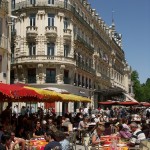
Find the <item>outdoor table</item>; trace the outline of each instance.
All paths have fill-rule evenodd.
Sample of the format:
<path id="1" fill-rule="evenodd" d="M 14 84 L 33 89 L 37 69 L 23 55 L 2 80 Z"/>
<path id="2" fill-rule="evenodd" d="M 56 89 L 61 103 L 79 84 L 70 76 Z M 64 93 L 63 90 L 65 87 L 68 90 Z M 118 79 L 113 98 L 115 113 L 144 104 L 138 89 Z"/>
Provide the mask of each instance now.
<path id="1" fill-rule="evenodd" d="M 117 149 L 120 150 L 128 150 L 128 147 L 125 142 L 121 141 L 121 139 L 115 135 L 108 135 L 106 136 L 101 136 L 101 140 L 107 140 L 103 143 L 105 144 L 101 147 L 105 150 L 110 150 L 110 148 L 112 140 L 113 139 L 117 140 Z"/>
<path id="2" fill-rule="evenodd" d="M 49 143 L 47 142 L 43 139 L 38 139 L 40 140 L 36 139 L 38 140 L 34 139 L 36 140 L 30 140 L 28 144 L 27 145 L 27 150 L 44 150 L 45 145 Z"/>

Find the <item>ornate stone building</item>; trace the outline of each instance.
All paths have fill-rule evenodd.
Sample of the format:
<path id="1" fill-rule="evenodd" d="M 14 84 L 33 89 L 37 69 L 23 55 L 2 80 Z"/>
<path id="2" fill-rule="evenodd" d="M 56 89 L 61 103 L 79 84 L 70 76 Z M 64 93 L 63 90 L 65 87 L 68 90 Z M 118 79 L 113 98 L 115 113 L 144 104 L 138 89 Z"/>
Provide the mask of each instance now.
<path id="1" fill-rule="evenodd" d="M 94 97 L 94 91 L 99 90 L 114 88 L 116 87 L 129 93 L 130 79 L 130 75 L 131 71 L 125 59 L 125 55 L 122 46 L 122 36 L 116 32 L 114 22 L 110 27 L 105 24 L 101 17 L 97 14 L 95 9 L 92 9 L 87 0 L 12 0 L 12 14 L 17 17 L 14 20 L 14 30 L 12 46 L 11 82 L 21 82 L 26 83 L 35 87 L 43 88 L 46 87 L 55 87 L 66 90 L 74 94 L 86 96 L 92 99 L 93 101 L 93 105 L 97 106 L 97 101 L 93 100 L 99 98 L 95 95 Z M 68 110 L 73 110 L 76 104 L 68 104 Z"/>
<path id="2" fill-rule="evenodd" d="M 11 12 L 10 13 L 10 9 L 9 4 L 7 0 L 0 0 L 0 82 L 6 83 L 10 83 L 10 27 L 9 16 Z"/>

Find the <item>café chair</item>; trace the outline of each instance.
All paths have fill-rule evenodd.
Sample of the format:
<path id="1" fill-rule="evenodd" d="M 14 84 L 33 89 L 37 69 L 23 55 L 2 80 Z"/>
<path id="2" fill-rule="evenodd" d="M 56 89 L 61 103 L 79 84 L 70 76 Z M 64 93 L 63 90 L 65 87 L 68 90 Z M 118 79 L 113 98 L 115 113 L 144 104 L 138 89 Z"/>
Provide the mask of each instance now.
<path id="1" fill-rule="evenodd" d="M 77 135 L 77 132 L 71 132 L 69 135 L 68 139 L 70 144 L 70 149 L 72 150 L 76 150 L 76 146 L 77 138 L 76 139 Z"/>

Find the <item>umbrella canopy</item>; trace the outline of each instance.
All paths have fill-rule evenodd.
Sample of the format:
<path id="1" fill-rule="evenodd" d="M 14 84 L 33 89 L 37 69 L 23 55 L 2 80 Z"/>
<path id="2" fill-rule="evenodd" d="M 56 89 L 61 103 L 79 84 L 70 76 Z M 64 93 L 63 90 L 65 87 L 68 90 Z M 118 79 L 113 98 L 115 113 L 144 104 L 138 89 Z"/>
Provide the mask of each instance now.
<path id="1" fill-rule="evenodd" d="M 150 103 L 146 102 L 142 102 L 139 104 L 146 107 L 150 107 Z"/>
<path id="2" fill-rule="evenodd" d="M 47 87 L 42 89 L 46 90 L 53 91 L 60 93 L 68 94 L 70 93 L 66 90 L 64 89 L 61 89 L 53 87 Z"/>
<path id="3" fill-rule="evenodd" d="M 138 102 L 130 101 L 127 101 L 123 102 L 119 102 L 120 105 L 127 105 L 125 106 L 134 105 L 138 105 L 140 103 Z"/>
<path id="4" fill-rule="evenodd" d="M 4 94 L 9 96 L 10 99 L 11 97 L 11 101 L 16 101 L 21 100 L 25 98 L 27 98 L 27 101 L 29 101 L 28 97 L 29 99 L 29 97 L 35 99 L 41 99 L 42 97 L 43 96 L 39 94 L 32 90 L 27 89 L 13 84 L 13 85 L 6 84 L 2 83 L 0 83 L 0 92 L 3 93 L 4 93 Z"/>
<path id="5" fill-rule="evenodd" d="M 51 102 L 58 101 L 62 101 L 61 94 L 54 91 L 50 91 L 42 89 L 31 87 L 25 86 L 23 87 L 29 89 L 33 90 L 38 93 L 42 95 L 43 97 L 42 101 L 45 102 Z"/>
<path id="6" fill-rule="evenodd" d="M 106 101 L 104 102 L 99 102 L 99 104 L 104 105 L 117 105 L 119 103 L 115 101 Z"/>
<path id="7" fill-rule="evenodd" d="M 52 87 L 48 87 L 46 88 L 42 88 L 49 91 L 54 91 L 60 94 L 61 97 L 64 102 L 72 102 L 70 101 L 75 102 L 89 102 L 90 104 L 91 100 L 89 98 L 80 96 L 74 94 L 70 94 L 67 90 L 63 89 L 56 88 Z"/>

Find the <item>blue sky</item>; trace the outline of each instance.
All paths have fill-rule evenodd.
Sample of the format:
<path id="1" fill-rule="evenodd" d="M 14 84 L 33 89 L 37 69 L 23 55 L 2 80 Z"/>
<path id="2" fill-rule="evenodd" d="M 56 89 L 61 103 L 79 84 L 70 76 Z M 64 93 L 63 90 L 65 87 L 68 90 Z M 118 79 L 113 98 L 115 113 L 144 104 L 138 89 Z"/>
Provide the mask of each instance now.
<path id="1" fill-rule="evenodd" d="M 150 0 L 88 0 L 88 1 L 93 9 L 96 9 L 97 12 L 105 22 L 108 26 L 110 26 L 112 21 L 112 10 L 114 11 L 113 16 L 114 16 L 114 20 L 117 32 L 122 34 L 123 39 L 122 43 L 124 52 L 125 52 L 125 56 L 128 63 L 132 68 L 132 69 L 137 71 L 139 74 L 139 79 L 141 83 L 145 83 L 148 77 L 149 79 L 150 77 Z"/>

